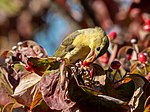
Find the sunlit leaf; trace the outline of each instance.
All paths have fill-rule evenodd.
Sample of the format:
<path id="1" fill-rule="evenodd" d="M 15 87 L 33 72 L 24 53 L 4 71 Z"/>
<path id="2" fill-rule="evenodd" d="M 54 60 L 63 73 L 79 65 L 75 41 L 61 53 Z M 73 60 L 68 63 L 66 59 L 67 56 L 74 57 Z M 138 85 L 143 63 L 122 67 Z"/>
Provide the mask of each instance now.
<path id="1" fill-rule="evenodd" d="M 138 74 L 144 76 L 145 76 L 149 73 L 147 72 L 150 72 L 150 65 L 149 64 L 143 65 L 141 63 L 137 62 L 135 63 L 131 66 L 131 68 L 130 73 L 133 74 Z"/>
<path id="2" fill-rule="evenodd" d="M 144 112 L 150 112 L 150 103 L 144 110 Z"/>
<path id="3" fill-rule="evenodd" d="M 133 110 L 138 111 L 143 111 L 144 107 L 144 103 L 146 99 L 147 89 L 149 88 L 147 88 L 149 84 L 149 82 L 142 76 L 135 74 L 128 74 L 127 77 L 131 78 L 133 81 L 135 85 L 135 90 L 133 95 L 129 103 L 131 110 L 131 111 L 135 111 Z"/>
<path id="4" fill-rule="evenodd" d="M 34 73 L 28 73 L 30 74 L 26 74 L 26 76 L 22 77 L 20 80 L 19 84 L 16 88 L 14 92 L 13 96 L 17 101 L 18 102 L 27 106 L 30 106 L 32 102 L 33 97 L 37 89 L 36 83 L 37 84 L 41 79 L 42 78 L 38 75 Z"/>
<path id="5" fill-rule="evenodd" d="M 136 110 L 136 108 L 137 108 L 139 104 L 139 100 L 143 93 L 143 91 L 140 87 L 138 88 L 137 88 L 133 95 L 133 96 L 130 101 L 129 104 L 131 112 L 134 112 L 132 111 Z"/>
<path id="6" fill-rule="evenodd" d="M 31 110 L 37 106 L 41 104 L 39 103 L 41 103 L 43 99 L 40 91 L 39 92 L 39 88 L 35 93 L 33 97 L 32 104 L 31 102 L 30 110 Z"/>
<path id="7" fill-rule="evenodd" d="M 46 70 L 51 69 L 58 69 L 59 67 L 60 61 L 59 63 L 56 59 L 56 57 L 41 58 L 34 58 L 32 57 L 28 59 L 28 63 L 30 67 L 31 66 L 35 73 L 40 74 L 38 75 L 43 75 Z"/>

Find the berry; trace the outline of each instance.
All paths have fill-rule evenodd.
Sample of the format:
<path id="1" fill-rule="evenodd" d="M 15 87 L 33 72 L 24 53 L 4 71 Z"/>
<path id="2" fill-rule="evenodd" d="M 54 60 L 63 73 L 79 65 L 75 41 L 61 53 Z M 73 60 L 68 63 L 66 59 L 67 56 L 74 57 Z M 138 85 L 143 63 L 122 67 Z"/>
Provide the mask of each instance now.
<path id="1" fill-rule="evenodd" d="M 126 53 L 126 59 L 131 60 L 132 56 L 133 50 L 132 48 L 129 48 Z"/>
<path id="2" fill-rule="evenodd" d="M 133 44 L 137 44 L 138 40 L 136 37 L 134 38 L 133 38 L 129 41 Z"/>
<path id="3" fill-rule="evenodd" d="M 108 35 L 111 40 L 115 39 L 117 37 L 117 33 L 115 32 L 110 32 L 109 35 Z"/>
<path id="4" fill-rule="evenodd" d="M 145 24 L 149 24 L 150 26 L 150 19 L 147 19 L 145 22 Z"/>
<path id="5" fill-rule="evenodd" d="M 143 28 L 145 31 L 150 31 L 150 19 L 149 19 L 147 20 L 146 20 L 144 25 Z"/>
<path id="6" fill-rule="evenodd" d="M 24 68 L 28 71 L 32 71 L 32 67 L 31 66 L 27 66 Z"/>
<path id="7" fill-rule="evenodd" d="M 143 27 L 144 30 L 146 31 L 150 31 L 150 24 L 145 24 Z"/>
<path id="8" fill-rule="evenodd" d="M 130 54 L 126 54 L 126 58 L 129 60 L 131 60 L 131 55 Z"/>
<path id="9" fill-rule="evenodd" d="M 86 61 L 83 61 L 82 65 L 85 66 L 89 66 L 91 64 Z"/>
<path id="10" fill-rule="evenodd" d="M 121 65 L 122 64 L 118 61 L 116 60 L 112 62 L 110 66 L 112 69 L 119 69 L 119 68 Z"/>
<path id="11" fill-rule="evenodd" d="M 138 54 L 138 60 L 142 63 L 146 63 L 147 61 L 147 54 L 142 52 Z"/>

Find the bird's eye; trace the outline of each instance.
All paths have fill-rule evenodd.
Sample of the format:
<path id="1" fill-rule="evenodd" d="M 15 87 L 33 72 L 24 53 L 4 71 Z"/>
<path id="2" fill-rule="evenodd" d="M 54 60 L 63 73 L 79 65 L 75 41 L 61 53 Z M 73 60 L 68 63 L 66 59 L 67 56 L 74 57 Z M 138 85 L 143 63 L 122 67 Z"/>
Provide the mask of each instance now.
<path id="1" fill-rule="evenodd" d="M 100 49 L 100 47 L 97 47 L 97 51 L 101 50 Z"/>

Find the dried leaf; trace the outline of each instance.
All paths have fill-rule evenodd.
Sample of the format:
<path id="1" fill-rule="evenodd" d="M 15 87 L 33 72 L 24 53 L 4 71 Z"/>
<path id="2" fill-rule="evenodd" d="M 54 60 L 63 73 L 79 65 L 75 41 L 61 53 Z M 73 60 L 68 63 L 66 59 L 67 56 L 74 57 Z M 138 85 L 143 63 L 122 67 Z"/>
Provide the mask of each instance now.
<path id="1" fill-rule="evenodd" d="M 149 83 L 144 77 L 136 74 L 128 74 L 127 77 L 131 78 L 133 81 L 135 86 L 135 90 L 133 95 L 129 103 L 131 110 L 131 112 L 135 110 L 136 111 L 143 111 L 144 109 L 144 103 L 146 99 L 147 95 L 147 91 Z"/>
<path id="2" fill-rule="evenodd" d="M 13 95 L 12 95 L 17 101 L 18 102 L 22 104 L 30 107 L 31 103 L 32 103 L 33 97 L 38 88 L 37 88 L 36 84 L 41 80 L 41 77 L 38 75 L 34 73 L 28 73 L 30 74 L 26 74 L 26 76 L 22 77 L 20 80 L 19 84 L 16 88 Z"/>
<path id="3" fill-rule="evenodd" d="M 6 104 L 11 102 L 15 100 L 9 96 L 11 95 L 12 93 L 13 95 L 13 90 L 12 90 L 10 85 L 7 79 L 7 74 L 8 74 L 4 68 L 0 67 L 0 105 L 2 106 L 6 105 Z"/>
<path id="4" fill-rule="evenodd" d="M 144 110 L 144 112 L 150 112 L 150 103 Z"/>
<path id="5" fill-rule="evenodd" d="M 9 103 L 3 107 L 3 108 L 2 112 L 12 112 L 13 110 L 13 108 L 15 104 L 15 102 L 10 102 L 12 103 Z"/>
<path id="6" fill-rule="evenodd" d="M 0 67 L 0 84 L 1 82 L 2 86 L 3 84 L 6 89 L 8 93 L 8 94 L 12 94 L 13 93 L 13 89 L 12 91 L 10 84 L 8 80 L 8 74 L 6 70 L 4 68 Z"/>
<path id="7" fill-rule="evenodd" d="M 70 110 L 74 105 L 75 103 L 73 102 L 69 99 L 67 94 L 65 90 L 62 90 L 61 85 L 59 79 L 60 72 L 58 68 L 57 70 L 55 70 L 48 72 L 47 73 L 42 79 L 39 84 L 41 93 L 42 93 L 43 98 L 46 103 L 50 108 L 50 109 L 61 110 L 66 111 L 64 112 L 70 111 Z"/>
<path id="8" fill-rule="evenodd" d="M 41 104 L 42 100 L 43 100 L 41 92 L 40 93 L 39 88 L 35 93 L 33 97 L 32 104 L 31 102 L 30 110 L 31 110 L 37 106 Z"/>
<path id="9" fill-rule="evenodd" d="M 149 106 L 150 104 L 150 96 L 148 96 L 145 102 L 144 106 L 145 108 Z"/>
<path id="10" fill-rule="evenodd" d="M 45 49 L 42 47 L 40 45 L 33 41 L 32 40 L 27 40 L 27 41 L 22 42 L 21 47 L 24 47 L 24 48 L 32 48 L 32 52 L 29 52 L 29 50 L 24 50 L 23 52 L 25 53 L 26 52 L 26 54 L 29 54 L 29 56 L 31 56 L 34 57 L 34 55 L 31 55 L 30 53 L 32 53 L 33 54 L 32 52 L 34 52 L 34 54 L 36 54 L 36 56 L 35 57 L 41 58 L 42 57 L 44 58 L 44 57 L 47 57 L 48 55 Z M 43 55 L 41 56 L 39 55 L 41 52 Z M 18 47 L 17 47 L 18 48 Z M 28 55 L 27 55 L 28 56 Z"/>
<path id="11" fill-rule="evenodd" d="M 147 79 L 142 76 L 137 74 L 129 74 L 128 73 L 127 78 L 131 78 L 133 81 L 135 85 L 135 90 L 140 87 L 144 89 L 145 92 L 145 88 L 143 87 L 145 87 L 149 84 L 148 80 L 145 80 Z"/>
<path id="12" fill-rule="evenodd" d="M 98 111 L 105 112 L 118 112 L 118 110 L 121 111 L 125 111 L 125 112 L 129 110 L 129 108 L 126 104 L 125 102 L 115 98 L 105 95 L 102 94 L 97 96 L 88 91 L 85 91 L 85 87 L 84 89 L 83 86 L 78 86 L 74 78 L 71 78 L 73 79 L 69 82 L 68 89 L 69 95 L 71 100 L 75 102 L 76 102 L 77 109 L 78 107 L 81 111 L 86 112 L 100 112 Z M 88 89 L 87 87 L 86 89 Z"/>
<path id="13" fill-rule="evenodd" d="M 124 101 L 130 101 L 130 100 L 132 97 L 134 93 L 135 87 L 135 85 L 133 81 L 131 79 L 129 82 L 120 84 L 116 89 L 117 97 L 118 98 Z M 125 80 L 126 80 L 126 79 L 125 78 Z M 123 81 L 124 81 L 124 80 L 123 79 Z"/>

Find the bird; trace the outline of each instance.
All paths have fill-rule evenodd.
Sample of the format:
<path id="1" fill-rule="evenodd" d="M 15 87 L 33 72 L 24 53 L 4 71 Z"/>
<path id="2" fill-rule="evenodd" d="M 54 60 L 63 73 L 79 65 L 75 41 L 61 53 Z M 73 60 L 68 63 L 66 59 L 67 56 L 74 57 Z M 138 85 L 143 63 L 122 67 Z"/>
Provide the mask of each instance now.
<path id="1" fill-rule="evenodd" d="M 109 45 L 109 40 L 105 32 L 100 27 L 97 27 L 93 28 L 89 28 L 78 30 L 74 32 L 67 36 L 56 50 L 54 54 L 55 57 L 60 57 L 68 60 L 68 62 L 66 63 L 71 64 L 76 63 L 76 61 L 81 60 L 85 66 L 90 64 L 94 61 L 99 57 L 101 56 L 106 52 Z"/>
<path id="2" fill-rule="evenodd" d="M 63 70 L 64 70 L 64 66 L 71 64 L 75 64 L 78 61 L 82 61 L 82 65 L 83 67 L 87 67 L 92 63 L 99 57 L 101 56 L 106 52 L 109 45 L 109 41 L 108 37 L 104 31 L 101 27 L 94 27 L 96 28 L 91 28 L 81 29 L 74 32 L 70 34 L 64 39 L 60 45 L 56 50 L 54 53 L 54 57 L 59 57 L 66 60 L 60 65 L 60 82 L 61 82 L 63 86 L 65 81 L 65 76 Z"/>

